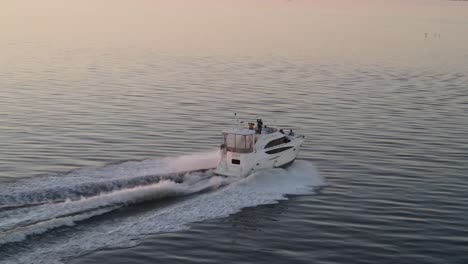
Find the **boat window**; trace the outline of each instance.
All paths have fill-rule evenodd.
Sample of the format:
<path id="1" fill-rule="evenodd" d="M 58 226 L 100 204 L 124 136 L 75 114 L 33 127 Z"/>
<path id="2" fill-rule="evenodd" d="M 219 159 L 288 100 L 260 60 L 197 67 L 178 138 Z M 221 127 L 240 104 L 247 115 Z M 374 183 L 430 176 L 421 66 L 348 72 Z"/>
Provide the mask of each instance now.
<path id="1" fill-rule="evenodd" d="M 274 154 L 285 151 L 294 147 L 290 146 L 287 146 L 289 147 L 282 147 L 267 151 L 265 152 L 268 154 Z"/>
<path id="2" fill-rule="evenodd" d="M 282 137 L 277 139 L 276 139 L 269 142 L 265 147 L 265 148 L 269 148 L 279 145 L 284 144 L 290 142 L 290 140 L 286 137 Z"/>
<path id="3" fill-rule="evenodd" d="M 253 135 L 247 135 L 246 138 L 246 148 L 250 150 L 253 150 Z"/>
<path id="4" fill-rule="evenodd" d="M 243 135 L 236 135 L 236 149 L 240 149 L 238 150 L 245 149 L 246 147 L 246 143 L 245 136 Z"/>
<path id="5" fill-rule="evenodd" d="M 225 143 L 226 149 L 227 151 L 241 153 L 248 153 L 253 152 L 253 135 L 243 135 L 229 134 L 225 133 L 224 136 Z"/>
<path id="6" fill-rule="evenodd" d="M 232 151 L 229 149 L 234 149 L 235 147 L 235 135 L 233 134 L 226 134 L 224 135 L 225 139 L 225 144 L 228 151 Z"/>

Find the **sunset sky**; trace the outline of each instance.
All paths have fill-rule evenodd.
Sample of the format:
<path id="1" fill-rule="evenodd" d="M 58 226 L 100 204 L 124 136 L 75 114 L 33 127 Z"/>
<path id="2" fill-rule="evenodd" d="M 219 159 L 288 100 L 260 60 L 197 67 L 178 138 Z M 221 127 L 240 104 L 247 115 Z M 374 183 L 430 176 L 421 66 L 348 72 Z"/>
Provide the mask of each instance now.
<path id="1" fill-rule="evenodd" d="M 305 54 L 344 56 L 368 54 L 372 56 L 384 53 L 390 56 L 404 56 L 420 52 L 425 46 L 434 45 L 446 50 L 449 56 L 457 57 L 459 51 L 468 55 L 468 2 L 433 0 L 290 0 L 200 0 L 194 1 L 170 0 L 144 0 L 136 1 L 124 0 L 74 1 L 52 0 L 35 1 L 27 0 L 3 0 L 0 4 L 0 26 L 2 45 L 14 46 L 34 42 L 43 43 L 47 46 L 76 46 L 91 45 L 95 47 L 113 46 L 150 48 L 163 51 L 193 53 L 256 53 Z M 428 44 L 425 35 L 441 34 L 441 42 Z"/>

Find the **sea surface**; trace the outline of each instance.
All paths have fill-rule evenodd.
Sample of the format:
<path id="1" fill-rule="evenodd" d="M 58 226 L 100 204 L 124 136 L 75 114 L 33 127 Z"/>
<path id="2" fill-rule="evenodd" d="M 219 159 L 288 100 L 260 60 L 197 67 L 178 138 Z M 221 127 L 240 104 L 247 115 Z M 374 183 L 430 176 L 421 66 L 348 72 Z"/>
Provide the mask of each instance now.
<path id="1" fill-rule="evenodd" d="M 55 264 L 113 263 L 315 263 L 320 264 L 389 263 L 468 263 L 468 15 L 468 6 L 462 1 L 319 1 L 183 1 L 101 1 L 44 1 L 5 1 L 0 8 L 0 264 L 32 263 Z M 305 135 L 305 143 L 296 162 L 287 168 L 261 171 L 244 178 L 224 178 L 215 175 L 222 130 L 235 125 L 235 114 L 243 121 L 262 118 L 266 125 Z"/>
<path id="2" fill-rule="evenodd" d="M 141 54 L 93 53 L 87 50 L 74 56 L 84 56 L 75 64 L 64 51 L 36 70 L 12 65 L 9 71 L 1 72 L 0 155 L 0 263 L 338 263 L 468 263 L 468 258 L 468 136 L 468 68 L 453 69 L 433 66 L 407 66 L 387 64 L 350 64 L 276 56 L 252 57 L 179 57 L 150 51 Z M 298 160 L 291 167 L 260 172 L 243 179 L 228 179 L 215 176 L 212 169 L 217 163 L 221 129 L 234 125 L 234 113 L 244 120 L 262 117 L 266 125 L 291 129 L 307 137 Z"/>

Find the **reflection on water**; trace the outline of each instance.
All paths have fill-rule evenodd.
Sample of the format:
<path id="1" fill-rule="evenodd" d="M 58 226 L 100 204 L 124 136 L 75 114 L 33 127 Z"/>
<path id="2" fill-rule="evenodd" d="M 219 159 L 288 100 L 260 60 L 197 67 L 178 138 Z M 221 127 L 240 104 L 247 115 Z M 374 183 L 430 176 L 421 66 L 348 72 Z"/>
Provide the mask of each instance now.
<path id="1" fill-rule="evenodd" d="M 5 40 L 0 43 L 0 217 L 0 263 L 56 262 L 87 263 L 221 262 L 306 263 L 468 263 L 466 249 L 468 226 L 466 182 L 468 143 L 468 64 L 466 8 L 462 2 L 414 1 L 409 4 L 357 1 L 347 5 L 338 1 L 327 2 L 285 1 L 232 4 L 233 9 L 213 4 L 214 12 L 200 6 L 184 9 L 177 17 L 171 13 L 180 3 L 159 5 L 166 7 L 153 12 L 153 2 L 140 6 L 126 3 L 109 10 L 108 24 L 102 23 L 101 8 L 91 11 L 86 4 L 74 4 L 78 13 L 53 4 L 62 14 L 18 20 L 12 2 L 0 9 L 0 24 Z M 234 113 L 243 118 L 262 118 L 268 126 L 280 126 L 307 135 L 298 163 L 288 171 L 274 171 L 241 183 L 224 182 L 213 176 L 211 171 L 177 176 L 178 185 L 155 174 L 211 168 L 216 162 L 216 149 L 221 140 L 221 130 L 234 123 Z M 89 19 L 72 30 L 75 17 L 84 9 Z M 284 193 L 304 194 L 276 204 L 244 208 L 278 201 Z M 326 180 L 326 187 L 315 193 L 303 186 L 323 186 L 314 164 Z M 49 0 L 23 12 L 38 12 L 56 1 Z M 212 153 L 198 161 L 187 154 L 201 152 Z M 155 202 L 157 196 L 177 198 Z M 259 12 L 265 17 L 259 24 Z M 157 233 L 184 230 L 176 233 Z"/>
<path id="2" fill-rule="evenodd" d="M 116 261 L 124 254 L 133 261 L 141 260 L 141 254 L 151 260 L 177 261 L 183 256 L 193 261 L 200 251 L 193 252 L 188 248 L 199 248 L 205 259 L 221 261 L 246 261 L 235 252 L 246 251 L 255 256 L 263 256 L 266 263 L 274 260 L 306 262 L 312 257 L 321 262 L 348 262 L 351 251 L 367 261 L 384 260 L 392 261 L 395 253 L 414 262 L 435 263 L 445 260 L 461 261 L 466 258 L 462 245 L 466 242 L 461 234 L 467 230 L 465 183 L 468 117 L 466 85 L 468 77 L 465 72 L 425 67 L 408 67 L 384 65 L 346 65 L 271 57 L 222 59 L 211 57 L 190 58 L 163 56 L 137 58 L 135 64 L 111 63 L 113 56 L 102 58 L 82 76 L 77 74 L 63 75 L 58 71 L 43 72 L 32 82 L 22 79 L 4 78 L 8 84 L 2 91 L 2 149 L 0 161 L 2 177 L 14 178 L 45 173 L 47 181 L 77 192 L 89 192 L 78 185 L 68 186 L 67 182 L 102 181 L 98 186 L 107 186 L 108 177 L 117 177 L 119 187 L 125 178 L 141 181 L 153 181 L 151 159 L 214 149 L 220 142 L 220 130 L 233 123 L 233 113 L 250 118 L 262 117 L 269 126 L 277 125 L 306 134 L 306 142 L 300 157 L 317 165 L 328 184 L 318 195 L 299 197 L 280 205 L 252 210 L 259 218 L 242 213 L 224 219 L 194 225 L 193 230 L 171 235 L 158 236 L 133 249 L 101 252 L 73 260 L 77 262 Z M 105 207 L 85 215 L 73 216 L 73 221 L 96 215 L 102 215 L 91 222 L 78 223 L 77 228 L 60 228 L 38 235 L 43 242 L 23 244 L 35 256 L 46 245 L 52 252 L 46 256 L 73 256 L 67 246 L 76 245 L 91 232 L 102 230 L 104 223 L 109 233 L 124 228 L 140 233 L 136 220 L 143 226 L 181 216 L 185 223 L 194 221 L 192 215 L 180 215 L 178 211 L 160 211 L 165 216 L 151 216 L 150 211 L 124 217 L 134 225 L 133 230 L 111 221 L 103 213 L 116 208 Z M 216 203 L 197 220 L 226 215 L 214 213 L 224 208 L 219 202 L 230 197 L 221 192 L 214 192 Z M 27 263 L 28 257 L 20 248 L 10 243 L 2 249 L 9 259 L 21 253 Z M 263 229 L 238 229 L 236 221 L 259 221 Z M 114 161 L 148 159 L 146 162 L 92 169 Z M 255 188 L 242 196 L 255 204 L 265 203 Z M 29 192 L 30 180 L 11 185 L 12 190 Z M 62 248 L 56 247 L 55 240 L 62 233 L 72 240 Z M 185 204 L 202 199 L 203 203 L 211 203 L 210 196 L 190 197 Z M 42 219 L 27 208 L 20 213 L 32 219 Z M 242 243 L 225 241 L 225 232 L 238 234 L 233 239 Z M 234 254 L 215 254 L 224 250 L 226 245 L 234 250 Z M 156 245 L 164 249 L 164 254 L 155 254 L 151 247 Z M 201 237 L 206 242 L 205 247 L 216 250 L 203 250 L 198 246 Z M 50 211 L 47 205 L 41 216 L 68 210 Z M 61 172 L 75 168 L 86 168 L 66 175 Z M 78 66 L 67 69 L 74 72 L 88 66 Z M 271 219 L 270 214 L 277 214 L 280 208 L 281 217 Z M 97 249 L 87 245 L 78 252 Z M 13 193 L 1 199 L 18 199 Z M 94 205 L 95 200 L 77 201 Z M 112 197 L 111 204 L 123 202 Z M 71 204 L 66 206 L 72 211 L 78 209 Z M 276 240 L 278 231 L 284 239 Z M 56 224 L 63 226 L 68 218 Z M 180 247 L 187 248 L 181 256 Z M 261 255 L 263 251 L 276 253 Z"/>
<path id="3" fill-rule="evenodd" d="M 320 148 L 327 150 L 351 143 L 352 151 L 361 151 L 365 155 L 372 156 L 364 146 L 376 149 L 382 147 L 399 149 L 394 155 L 435 155 L 441 149 L 433 148 L 433 144 L 443 144 L 455 152 L 464 147 L 462 135 L 466 124 L 466 71 L 446 71 L 442 69 L 418 68 L 377 65 L 342 65 L 288 60 L 274 57 L 257 59 L 250 58 L 222 59 L 210 57 L 186 58 L 159 56 L 132 58 L 133 63 L 126 63 L 111 55 L 96 58 L 95 65 L 67 65 L 68 75 L 59 69 L 51 69 L 65 64 L 54 64 L 28 78 L 3 78 L 1 127 L 2 151 L 0 155 L 1 177 L 15 177 L 64 171 L 85 166 L 99 166 L 109 162 L 188 153 L 215 148 L 220 141 L 220 130 L 233 122 L 233 115 L 236 111 L 243 118 L 263 117 L 269 125 L 278 125 L 298 130 L 308 136 L 303 158 L 317 157 L 313 150 Z M 408 140 L 419 148 L 403 148 Z M 448 158 L 457 153 L 448 152 Z M 80 76 L 79 71 L 87 72 Z"/>

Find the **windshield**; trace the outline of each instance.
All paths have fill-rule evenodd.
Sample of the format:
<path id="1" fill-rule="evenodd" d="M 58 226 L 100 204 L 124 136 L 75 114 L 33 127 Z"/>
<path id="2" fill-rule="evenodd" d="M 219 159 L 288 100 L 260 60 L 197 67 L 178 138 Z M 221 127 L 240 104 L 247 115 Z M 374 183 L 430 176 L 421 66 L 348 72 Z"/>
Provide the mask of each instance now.
<path id="1" fill-rule="evenodd" d="M 224 133 L 224 143 L 226 147 L 227 151 L 235 152 L 240 153 L 248 153 L 253 152 L 253 135 L 240 135 Z"/>

